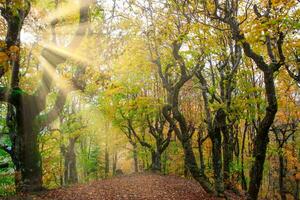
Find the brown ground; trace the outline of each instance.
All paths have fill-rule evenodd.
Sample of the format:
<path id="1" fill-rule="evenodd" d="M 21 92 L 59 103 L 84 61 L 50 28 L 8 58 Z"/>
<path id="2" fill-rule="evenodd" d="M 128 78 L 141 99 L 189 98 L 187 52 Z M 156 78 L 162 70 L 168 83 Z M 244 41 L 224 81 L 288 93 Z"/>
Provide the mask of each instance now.
<path id="1" fill-rule="evenodd" d="M 27 197 L 28 200 L 215 200 L 218 199 L 209 195 L 201 188 L 197 182 L 174 176 L 164 176 L 153 174 L 135 174 L 133 175 L 119 177 L 93 182 L 88 184 L 78 185 L 66 188 L 62 188 L 48 191 L 35 196 Z M 240 197 L 234 196 L 228 194 L 231 199 L 240 199 Z"/>

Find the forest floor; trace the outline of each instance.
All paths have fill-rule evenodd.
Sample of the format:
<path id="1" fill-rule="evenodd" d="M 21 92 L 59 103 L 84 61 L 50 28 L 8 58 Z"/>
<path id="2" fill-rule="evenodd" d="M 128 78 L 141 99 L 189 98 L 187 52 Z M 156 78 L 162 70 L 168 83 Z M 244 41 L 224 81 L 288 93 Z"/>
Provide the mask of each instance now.
<path id="1" fill-rule="evenodd" d="M 9 200 L 15 199 L 38 200 L 214 200 L 221 199 L 212 196 L 206 193 L 197 182 L 176 176 L 166 176 L 154 174 L 131 174 L 133 175 L 120 176 L 98 181 L 95 181 L 88 184 L 80 184 L 72 186 L 46 191 L 33 196 L 29 196 L 21 198 L 19 197 L 9 198 Z M 233 193 L 226 193 L 227 199 L 243 199 L 242 197 L 234 195 Z"/>

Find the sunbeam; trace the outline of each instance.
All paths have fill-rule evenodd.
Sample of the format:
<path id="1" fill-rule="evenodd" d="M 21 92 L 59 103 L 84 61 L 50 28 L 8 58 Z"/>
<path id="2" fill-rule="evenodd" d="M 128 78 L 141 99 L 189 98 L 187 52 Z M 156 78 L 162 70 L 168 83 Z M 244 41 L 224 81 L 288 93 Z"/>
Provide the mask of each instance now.
<path id="1" fill-rule="evenodd" d="M 80 48 L 79 50 L 76 50 L 64 47 L 58 46 L 52 43 L 40 42 L 39 44 L 46 49 L 48 49 L 55 53 L 56 54 L 61 56 L 72 61 L 79 62 L 77 63 L 84 64 L 88 64 L 86 65 L 92 64 L 91 60 L 87 59 L 86 56 L 82 55 L 84 54 L 80 52 Z"/>
<path id="2" fill-rule="evenodd" d="M 39 56 L 39 59 L 40 65 L 46 72 L 52 78 L 53 82 L 55 85 L 57 87 L 62 91 L 65 96 L 72 91 L 76 90 L 75 89 L 73 86 L 73 85 L 70 81 L 72 80 L 68 80 L 57 73 L 56 69 L 42 56 Z"/>
<path id="3" fill-rule="evenodd" d="M 68 1 L 62 5 L 61 5 L 56 9 L 47 15 L 43 20 L 44 21 L 47 23 L 51 23 L 54 20 L 60 19 L 68 17 L 73 18 L 74 16 L 78 16 L 78 11 L 80 7 L 80 3 L 78 0 L 74 0 L 72 1 Z"/>

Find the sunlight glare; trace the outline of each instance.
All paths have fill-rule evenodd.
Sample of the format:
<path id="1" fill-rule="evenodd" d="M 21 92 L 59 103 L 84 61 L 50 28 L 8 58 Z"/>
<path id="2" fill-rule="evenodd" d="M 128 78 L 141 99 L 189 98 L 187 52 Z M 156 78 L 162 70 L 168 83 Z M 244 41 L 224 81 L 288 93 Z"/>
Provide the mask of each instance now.
<path id="1" fill-rule="evenodd" d="M 79 2 L 77 0 L 75 1 L 69 1 L 65 4 L 57 9 L 46 17 L 44 20 L 49 23 L 56 19 L 62 18 L 64 17 L 68 17 L 72 16 L 77 15 L 79 7 Z"/>
<path id="2" fill-rule="evenodd" d="M 62 91 L 64 95 L 66 95 L 70 92 L 75 90 L 71 83 L 70 82 L 70 81 L 57 74 L 55 69 L 44 57 L 40 56 L 39 55 L 39 60 L 43 69 L 47 70 L 46 71 L 50 76 L 57 87 Z"/>
<path id="3" fill-rule="evenodd" d="M 74 52 L 74 50 L 68 48 L 62 47 L 60 47 L 52 43 L 48 43 L 42 42 L 39 44 L 44 47 L 46 49 L 48 49 L 52 51 L 65 58 L 70 59 L 76 62 L 84 64 L 92 64 L 91 61 L 90 61 L 78 52 Z"/>

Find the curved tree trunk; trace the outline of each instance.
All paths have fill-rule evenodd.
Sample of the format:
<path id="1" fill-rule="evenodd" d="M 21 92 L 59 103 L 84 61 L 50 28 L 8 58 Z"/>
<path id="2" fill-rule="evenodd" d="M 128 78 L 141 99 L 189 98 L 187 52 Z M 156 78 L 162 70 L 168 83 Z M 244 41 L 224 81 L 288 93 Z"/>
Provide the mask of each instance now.
<path id="1" fill-rule="evenodd" d="M 184 152 L 184 160 L 185 166 L 189 171 L 194 179 L 200 183 L 201 185 L 206 191 L 211 193 L 212 191 L 211 185 L 210 184 L 206 176 L 201 176 L 200 171 L 197 164 L 196 160 L 195 155 L 192 148 L 191 141 L 189 140 L 181 141 Z"/>
<path id="2" fill-rule="evenodd" d="M 277 101 L 275 89 L 274 79 L 273 77 L 274 73 L 271 69 L 264 72 L 264 79 L 265 85 L 268 104 L 266 111 L 265 117 L 259 125 L 253 151 L 253 156 L 255 160 L 250 171 L 250 182 L 248 191 L 250 199 L 257 199 L 261 183 L 263 176 L 263 172 L 264 164 L 266 156 L 267 146 L 269 142 L 269 135 L 268 135 L 270 127 L 274 120 L 275 116 L 277 112 Z"/>

